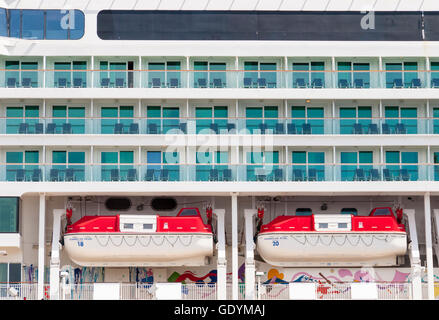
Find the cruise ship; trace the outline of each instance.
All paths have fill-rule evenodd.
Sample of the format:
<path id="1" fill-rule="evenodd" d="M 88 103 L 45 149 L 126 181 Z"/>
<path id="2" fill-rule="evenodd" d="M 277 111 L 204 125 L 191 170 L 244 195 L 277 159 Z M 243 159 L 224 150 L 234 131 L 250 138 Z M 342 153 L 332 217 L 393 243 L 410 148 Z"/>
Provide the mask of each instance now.
<path id="1" fill-rule="evenodd" d="M 125 0 L 0 0 L 0 300 L 90 300 L 94 299 L 149 300 L 161 299 L 200 300 L 378 299 L 431 300 L 439 297 L 439 6 L 436 0 Z"/>

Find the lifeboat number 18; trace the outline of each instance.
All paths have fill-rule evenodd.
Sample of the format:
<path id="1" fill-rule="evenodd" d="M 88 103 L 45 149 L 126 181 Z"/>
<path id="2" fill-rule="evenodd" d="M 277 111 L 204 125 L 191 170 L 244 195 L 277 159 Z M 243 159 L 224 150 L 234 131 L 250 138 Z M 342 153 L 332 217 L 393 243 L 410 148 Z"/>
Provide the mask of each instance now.
<path id="1" fill-rule="evenodd" d="M 273 247 L 278 246 L 279 246 L 279 241 L 277 240 L 273 240 L 272 243 Z"/>

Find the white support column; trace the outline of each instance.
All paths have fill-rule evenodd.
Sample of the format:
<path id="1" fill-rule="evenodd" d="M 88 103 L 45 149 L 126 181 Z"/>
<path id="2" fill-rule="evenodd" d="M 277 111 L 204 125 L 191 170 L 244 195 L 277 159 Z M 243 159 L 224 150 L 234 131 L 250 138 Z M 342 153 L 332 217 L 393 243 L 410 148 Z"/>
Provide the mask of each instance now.
<path id="1" fill-rule="evenodd" d="M 44 299 L 44 286 L 45 264 L 45 199 L 46 201 L 44 192 L 43 194 L 40 194 L 39 201 L 39 222 L 38 227 L 39 231 L 38 240 L 39 238 L 38 245 L 38 287 L 37 296 L 38 300 Z"/>
<path id="2" fill-rule="evenodd" d="M 141 56 L 139 56 L 138 59 L 138 68 L 136 68 L 140 71 L 138 71 L 139 77 L 138 76 L 139 82 L 138 88 L 142 88 L 142 82 L 143 80 L 142 75 L 142 71 Z M 134 87 L 136 87 L 135 84 Z"/>
<path id="3" fill-rule="evenodd" d="M 380 55 L 379 60 L 379 64 L 378 69 L 380 70 L 376 73 L 378 73 L 378 88 L 385 88 L 385 84 L 383 87 L 383 80 L 385 77 L 383 75 L 383 69 L 382 58 Z M 381 104 L 381 99 L 380 102 Z"/>
<path id="4" fill-rule="evenodd" d="M 409 235 L 410 240 L 409 247 L 409 254 L 411 266 L 412 294 L 412 299 L 417 300 L 422 300 L 422 282 L 421 284 L 422 270 L 419 249 L 417 233 L 416 226 L 415 213 L 415 209 L 404 209 L 404 213 L 408 219 Z"/>
<path id="5" fill-rule="evenodd" d="M 432 239 L 431 218 L 430 195 L 428 191 L 424 196 L 424 209 L 425 227 L 426 249 L 426 262 L 427 272 L 428 292 L 428 296 L 427 294 L 429 300 L 434 300 L 434 279 L 433 260 Z"/>
<path id="6" fill-rule="evenodd" d="M 254 217 L 257 213 L 256 209 L 244 209 L 245 225 L 245 237 L 246 241 L 245 266 L 245 300 L 255 300 L 255 273 L 256 271 L 254 257 L 254 252 L 255 246 L 253 238 L 254 231 L 253 224 Z"/>
<path id="7" fill-rule="evenodd" d="M 336 115 L 336 109 L 335 100 L 332 100 L 332 132 L 330 133 L 335 134 L 336 132 L 336 123 L 335 119 Z M 338 133 L 340 133 L 339 131 Z"/>
<path id="8" fill-rule="evenodd" d="M 46 84 L 47 76 L 46 77 L 47 71 L 46 72 L 47 68 L 47 58 L 45 55 L 43 58 L 43 77 L 42 77 L 43 79 L 42 88 L 46 88 Z"/>
<path id="9" fill-rule="evenodd" d="M 97 87 L 99 86 L 95 86 L 94 80 L 95 76 L 95 58 L 93 55 L 91 58 L 91 86 L 88 87 L 93 88 Z"/>
<path id="10" fill-rule="evenodd" d="M 217 252 L 217 296 L 218 300 L 227 300 L 227 278 L 226 274 L 227 270 L 227 265 L 225 243 L 225 209 L 214 209 L 213 212 L 217 219 L 217 231 L 216 229 L 217 242 L 216 246 Z"/>
<path id="11" fill-rule="evenodd" d="M 53 220 L 52 243 L 51 255 L 50 268 L 50 300 L 59 300 L 60 272 L 60 254 L 59 256 L 60 245 L 59 241 L 61 232 L 61 222 L 62 216 L 66 213 L 65 209 L 53 209 Z"/>
<path id="12" fill-rule="evenodd" d="M 231 201 L 232 215 L 232 300 L 238 300 L 238 208 L 237 193 L 232 193 Z"/>

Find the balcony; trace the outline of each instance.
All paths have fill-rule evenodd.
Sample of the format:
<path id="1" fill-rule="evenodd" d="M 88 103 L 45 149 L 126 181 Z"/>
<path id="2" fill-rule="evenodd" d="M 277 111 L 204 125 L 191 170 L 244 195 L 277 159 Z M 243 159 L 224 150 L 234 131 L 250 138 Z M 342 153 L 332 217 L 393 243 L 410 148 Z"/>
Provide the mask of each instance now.
<path id="1" fill-rule="evenodd" d="M 264 118 L 240 118 L 236 117 L 222 118 L 140 118 L 136 117 L 128 118 L 92 118 L 88 117 L 76 118 L 55 118 L 47 117 L 29 118 L 17 118 L 0 118 L 0 134 L 71 134 L 75 135 L 88 134 L 100 134 L 133 135 L 146 134 L 150 135 L 179 134 L 216 135 L 220 134 L 237 135 L 259 134 L 264 135 L 404 135 L 427 134 L 439 134 L 439 118 L 428 118 L 424 117 L 412 118 Z"/>
<path id="2" fill-rule="evenodd" d="M 439 164 L 395 164 L 390 164 L 264 164 L 247 164 L 243 165 L 227 164 L 94 164 L 83 164 L 67 165 L 53 164 L 41 165 L 35 164 L 31 165 L 5 164 L 0 166 L 0 182 L 7 182 L 112 182 L 259 182 L 300 182 L 304 183 L 311 182 L 380 182 L 439 181 Z"/>
<path id="3" fill-rule="evenodd" d="M 245 89 L 354 89 L 406 89 L 439 88 L 439 71 L 413 70 L 409 71 L 394 70 L 340 71 L 322 70 L 318 71 L 284 70 L 259 70 L 255 71 L 243 70 L 202 71 L 186 70 L 174 70 L 170 71 L 156 70 L 58 70 L 9 70 L 2 69 L 0 73 L 0 88 L 20 88 L 121 88 L 166 88 L 177 89 L 181 88 L 210 89 L 240 88 Z"/>

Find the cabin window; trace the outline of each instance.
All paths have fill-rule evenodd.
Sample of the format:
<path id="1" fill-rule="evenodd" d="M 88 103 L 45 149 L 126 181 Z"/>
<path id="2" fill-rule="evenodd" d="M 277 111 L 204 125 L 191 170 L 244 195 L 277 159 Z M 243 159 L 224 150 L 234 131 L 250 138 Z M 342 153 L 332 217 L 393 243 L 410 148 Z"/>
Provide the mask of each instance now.
<path id="1" fill-rule="evenodd" d="M 170 211 L 175 210 L 175 209 L 177 206 L 177 201 L 173 198 L 154 198 L 151 202 L 151 206 L 153 210 L 158 211 Z"/>
<path id="2" fill-rule="evenodd" d="M 124 225 L 124 229 L 133 229 L 134 227 L 135 226 L 131 223 L 125 223 Z"/>
<path id="3" fill-rule="evenodd" d="M 387 208 L 383 208 L 381 209 L 376 209 L 374 213 L 374 216 L 391 216 L 390 210 Z"/>
<path id="4" fill-rule="evenodd" d="M 319 223 L 319 228 L 328 228 L 328 223 Z"/>
<path id="5" fill-rule="evenodd" d="M 338 223 L 338 228 L 341 229 L 346 229 L 348 227 L 347 223 Z"/>
<path id="6" fill-rule="evenodd" d="M 357 216 L 358 214 L 358 210 L 355 208 L 342 208 L 340 213 L 343 214 L 353 214 L 351 215 Z"/>
<path id="7" fill-rule="evenodd" d="M 116 198 L 112 197 L 114 198 L 108 198 L 105 203 L 105 206 L 108 210 L 125 211 L 130 209 L 132 204 L 131 205 L 131 200 L 127 198 Z"/>
<path id="8" fill-rule="evenodd" d="M 0 233 L 18 233 L 19 209 L 19 198 L 11 197 L 2 197 L 0 200 Z"/>

